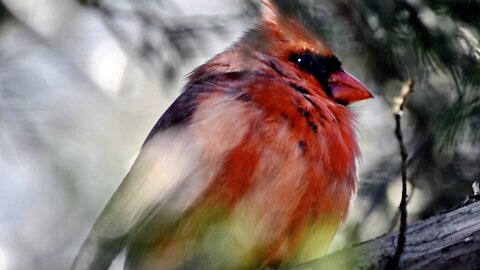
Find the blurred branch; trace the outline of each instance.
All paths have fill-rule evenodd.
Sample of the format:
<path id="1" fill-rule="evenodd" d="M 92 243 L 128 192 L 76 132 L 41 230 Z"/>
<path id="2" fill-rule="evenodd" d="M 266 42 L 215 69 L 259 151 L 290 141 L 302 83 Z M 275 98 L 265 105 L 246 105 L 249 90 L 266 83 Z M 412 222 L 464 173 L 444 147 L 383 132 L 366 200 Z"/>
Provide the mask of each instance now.
<path id="1" fill-rule="evenodd" d="M 404 251 L 399 263 L 400 269 L 407 269 L 411 270 L 420 269 L 477 269 L 480 264 L 480 221 L 480 201 L 458 209 L 437 215 L 423 221 L 417 222 L 409 226 L 406 231 L 407 239 Z M 291 270 L 310 270 L 331 269 L 340 270 L 355 269 L 362 270 L 383 268 L 396 248 L 395 243 L 399 233 L 393 232 L 336 252 L 321 258 L 290 269 Z"/>
<path id="2" fill-rule="evenodd" d="M 39 45 L 53 53 L 58 56 L 73 74 L 75 74 L 87 84 L 91 87 L 88 89 L 98 89 L 98 85 L 94 82 L 92 78 L 75 63 L 60 49 L 53 43 L 49 39 L 45 37 L 23 19 L 12 11 L 0 1 L 0 23 L 3 20 L 8 20 L 12 22 L 18 26 L 21 30 L 25 31 L 29 38 L 30 38 L 36 42 L 35 46 Z M 0 61 L 4 60 L 5 56 L 1 56 Z"/>
<path id="3" fill-rule="evenodd" d="M 404 141 L 404 136 L 402 131 L 401 122 L 402 117 L 407 98 L 413 92 L 414 86 L 414 79 L 409 79 L 403 86 L 400 94 L 394 101 L 394 114 L 396 126 L 395 130 L 395 134 L 399 144 L 401 159 L 401 169 L 402 191 L 401 201 L 399 206 L 400 212 L 400 227 L 396 250 L 393 256 L 387 265 L 385 269 L 398 269 L 401 254 L 403 253 L 406 240 L 407 218 L 407 163 L 408 155 Z"/>
<path id="4" fill-rule="evenodd" d="M 11 17 L 11 14 L 6 6 L 0 1 L 0 22 L 2 22 L 7 19 Z"/>
<path id="5" fill-rule="evenodd" d="M 205 33 L 214 33 L 221 37 L 233 21 L 245 18 L 246 14 L 241 11 L 227 17 L 211 16 L 184 16 L 174 1 L 164 0 L 129 1 L 127 7 L 119 7 L 101 0 L 89 1 L 77 0 L 82 4 L 90 8 L 97 13 L 107 28 L 119 42 L 124 51 L 141 64 L 146 64 L 147 69 L 153 68 L 157 76 L 159 68 L 163 71 L 163 79 L 169 80 L 173 79 L 178 66 L 192 59 L 195 54 L 209 44 L 209 36 Z"/>

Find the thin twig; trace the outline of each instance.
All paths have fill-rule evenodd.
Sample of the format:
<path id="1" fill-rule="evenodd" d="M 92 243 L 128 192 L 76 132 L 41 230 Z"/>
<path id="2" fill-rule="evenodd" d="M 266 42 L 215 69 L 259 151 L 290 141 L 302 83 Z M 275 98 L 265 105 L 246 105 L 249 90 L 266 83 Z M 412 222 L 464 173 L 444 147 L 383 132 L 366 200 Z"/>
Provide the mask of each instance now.
<path id="1" fill-rule="evenodd" d="M 472 195 L 468 195 L 461 205 L 462 206 L 463 206 L 480 201 L 480 183 L 479 181 L 475 181 L 472 185 L 473 193 Z"/>
<path id="2" fill-rule="evenodd" d="M 394 230 L 398 223 L 400 218 L 401 213 L 401 209 L 399 208 L 394 217 L 391 221 L 388 232 L 392 232 Z M 415 190 L 415 186 L 412 185 L 411 187 L 410 194 L 408 194 L 406 203 L 407 207 L 413 195 Z"/>
<path id="3" fill-rule="evenodd" d="M 407 218 L 407 164 L 408 154 L 404 143 L 401 125 L 401 120 L 406 102 L 409 95 L 413 92 L 414 86 L 414 79 L 409 79 L 403 86 L 400 95 L 394 99 L 394 114 L 396 125 L 395 134 L 399 144 L 401 159 L 402 196 L 399 208 L 401 216 L 400 217 L 400 226 L 398 239 L 395 253 L 386 265 L 386 269 L 399 269 L 400 257 L 404 249 L 406 240 Z"/>

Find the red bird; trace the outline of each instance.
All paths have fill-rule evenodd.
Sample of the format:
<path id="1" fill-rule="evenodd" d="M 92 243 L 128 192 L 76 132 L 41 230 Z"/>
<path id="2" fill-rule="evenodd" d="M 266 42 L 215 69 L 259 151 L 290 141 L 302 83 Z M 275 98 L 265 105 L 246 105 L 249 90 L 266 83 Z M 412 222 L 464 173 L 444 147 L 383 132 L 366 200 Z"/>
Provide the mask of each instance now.
<path id="1" fill-rule="evenodd" d="M 148 136 L 134 165 L 99 217 L 74 263 L 74 269 L 107 269 L 117 254 L 126 249 L 125 269 L 251 269 L 286 266 L 313 259 L 325 253 L 340 223 L 345 219 L 352 196 L 356 189 L 356 159 L 359 153 L 354 124 L 354 116 L 346 105 L 372 97 L 369 91 L 351 75 L 342 69 L 341 63 L 323 41 L 312 34 L 293 16 L 283 14 L 272 1 L 264 1 L 264 10 L 259 23 L 230 48 L 214 57 L 191 74 L 183 92 L 162 116 Z"/>

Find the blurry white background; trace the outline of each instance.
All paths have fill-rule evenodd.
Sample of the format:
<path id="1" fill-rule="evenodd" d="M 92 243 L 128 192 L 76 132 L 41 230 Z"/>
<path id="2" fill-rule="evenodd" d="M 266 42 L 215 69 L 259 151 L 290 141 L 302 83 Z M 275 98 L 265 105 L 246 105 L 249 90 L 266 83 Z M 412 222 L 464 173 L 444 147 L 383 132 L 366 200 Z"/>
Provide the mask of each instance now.
<path id="1" fill-rule="evenodd" d="M 208 38 L 207 50 L 193 54 L 187 62 L 178 63 L 178 75 L 164 83 L 154 71 L 144 66 L 121 47 L 121 43 L 111 34 L 97 13 L 73 1 L 55 0 L 9 0 L 4 3 L 23 23 L 11 22 L 0 28 L 0 195 L 0 270 L 15 269 L 67 269 L 72 261 L 94 220 L 126 173 L 147 133 L 167 106 L 178 95 L 187 73 L 210 56 L 219 52 L 240 34 L 242 25 L 231 25 L 225 36 Z M 179 10 L 168 9 L 168 17 L 175 19 L 194 16 L 225 15 L 239 7 L 230 2 L 205 0 L 201 1 L 178 1 Z M 136 30 L 133 25 L 127 27 L 133 34 Z"/>

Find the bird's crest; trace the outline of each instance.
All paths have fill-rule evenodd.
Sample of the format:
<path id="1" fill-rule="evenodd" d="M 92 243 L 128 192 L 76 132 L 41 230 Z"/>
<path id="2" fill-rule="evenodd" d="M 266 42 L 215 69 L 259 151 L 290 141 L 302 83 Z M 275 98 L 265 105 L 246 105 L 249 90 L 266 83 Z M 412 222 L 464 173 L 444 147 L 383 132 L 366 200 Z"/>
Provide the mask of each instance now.
<path id="1" fill-rule="evenodd" d="M 261 11 L 259 23 L 259 28 L 263 30 L 265 34 L 269 37 L 267 43 L 272 42 L 275 44 L 267 44 L 266 49 L 270 53 L 280 57 L 281 51 L 289 52 L 302 53 L 306 51 L 322 55 L 333 55 L 333 53 L 325 42 L 306 28 L 303 24 L 297 17 L 286 10 L 283 9 L 276 0 L 260 0 L 261 4 Z M 279 54 L 274 52 L 273 47 Z"/>
<path id="2" fill-rule="evenodd" d="M 277 22 L 279 13 L 280 13 L 279 9 L 276 3 L 275 4 L 273 0 L 261 0 L 262 7 L 261 8 L 261 17 L 262 21 L 266 22 L 270 22 L 274 23 Z"/>

